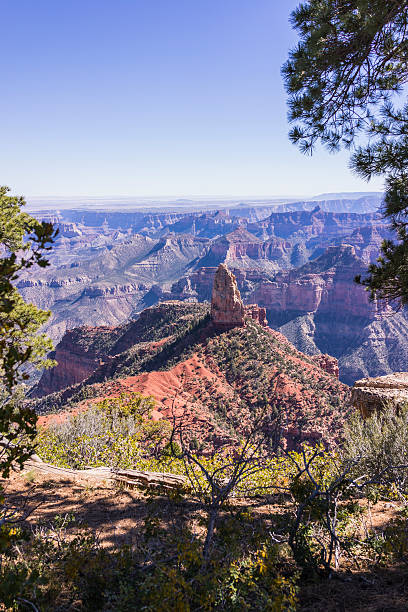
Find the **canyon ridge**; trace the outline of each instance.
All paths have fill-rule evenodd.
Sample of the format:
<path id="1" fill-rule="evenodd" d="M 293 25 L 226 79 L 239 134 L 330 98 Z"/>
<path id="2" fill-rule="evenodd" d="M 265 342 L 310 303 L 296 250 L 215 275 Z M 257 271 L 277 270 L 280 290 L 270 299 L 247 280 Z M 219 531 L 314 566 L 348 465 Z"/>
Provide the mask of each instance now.
<path id="1" fill-rule="evenodd" d="M 102 328 L 121 325 L 136 318 L 148 307 L 170 301 L 206 303 L 210 301 L 217 266 L 224 263 L 234 273 L 244 305 L 256 304 L 264 310 L 269 326 L 283 334 L 302 352 L 309 355 L 329 354 L 338 359 L 341 380 L 350 385 L 357 379 L 408 370 L 408 318 L 406 309 L 395 311 L 381 304 L 371 303 L 365 290 L 354 283 L 354 276 L 364 273 L 368 264 L 376 260 L 382 241 L 391 235 L 388 226 L 375 210 L 381 200 L 365 198 L 358 200 L 327 200 L 264 206 L 239 205 L 231 208 L 191 212 L 100 212 L 65 210 L 55 213 L 42 212 L 37 215 L 53 221 L 59 229 L 58 241 L 50 255 L 51 265 L 32 278 L 29 274 L 19 280 L 18 287 L 24 298 L 52 311 L 52 316 L 45 329 L 58 344 L 67 332 L 83 325 Z"/>

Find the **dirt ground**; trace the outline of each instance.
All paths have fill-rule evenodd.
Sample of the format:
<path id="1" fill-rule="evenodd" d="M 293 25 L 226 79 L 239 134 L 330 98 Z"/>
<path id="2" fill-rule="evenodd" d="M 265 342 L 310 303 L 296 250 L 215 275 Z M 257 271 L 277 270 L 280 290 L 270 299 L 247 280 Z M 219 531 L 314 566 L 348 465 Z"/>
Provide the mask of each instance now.
<path id="1" fill-rule="evenodd" d="M 88 527 L 96 534 L 101 545 L 109 549 L 122 545 L 136 543 L 144 520 L 149 515 L 150 509 L 145 492 L 141 490 L 119 488 L 108 481 L 96 483 L 82 479 L 74 481 L 37 473 L 33 470 L 13 474 L 8 481 L 0 481 L 5 488 L 8 499 L 18 503 L 24 503 L 32 511 L 27 520 L 28 526 L 51 525 L 56 516 L 60 521 L 75 515 L 75 522 L 68 524 L 67 531 L 76 530 L 80 526 Z M 408 566 L 345 569 L 335 577 L 315 582 L 303 582 L 301 590 L 299 611 L 311 612 L 408 612 Z M 371 508 L 368 518 L 371 525 L 380 528 L 393 518 L 397 507 L 393 504 L 380 502 Z M 194 500 L 185 500 L 183 514 L 191 516 L 201 511 Z M 168 500 L 164 497 L 159 499 L 162 512 L 167 513 L 169 522 L 181 517 L 172 517 Z M 277 509 L 272 506 L 262 506 L 255 511 L 264 514 Z"/>
<path id="2" fill-rule="evenodd" d="M 1 481 L 9 498 L 17 504 L 25 504 L 30 513 L 25 522 L 30 526 L 51 524 L 57 515 L 61 519 L 75 516 L 75 522 L 71 523 L 72 529 L 76 529 L 80 526 L 91 528 L 104 548 L 112 548 L 125 544 L 131 545 L 137 535 L 143 521 L 149 511 L 146 501 L 146 496 L 142 490 L 120 488 L 109 481 L 95 481 L 81 478 L 74 481 L 59 477 L 36 473 L 33 469 L 19 474 L 13 474 L 8 481 Z M 163 498 L 163 505 L 168 501 Z"/>

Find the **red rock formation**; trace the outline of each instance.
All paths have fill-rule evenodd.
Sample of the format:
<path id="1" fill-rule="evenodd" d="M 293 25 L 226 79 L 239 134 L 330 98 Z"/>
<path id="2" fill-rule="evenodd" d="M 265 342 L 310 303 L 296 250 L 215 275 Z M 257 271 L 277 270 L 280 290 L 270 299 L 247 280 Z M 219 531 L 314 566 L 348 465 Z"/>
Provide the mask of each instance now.
<path id="1" fill-rule="evenodd" d="M 263 241 L 246 231 L 244 228 L 239 228 L 234 231 L 219 238 L 212 243 L 208 252 L 200 263 L 204 267 L 216 265 L 227 260 L 240 259 L 246 257 L 252 258 L 256 260 L 265 258 Z"/>
<path id="2" fill-rule="evenodd" d="M 39 397 L 55 391 L 83 381 L 101 364 L 100 352 L 98 348 L 100 341 L 103 337 L 111 337 L 115 329 L 107 326 L 97 328 L 85 327 L 73 329 L 66 332 L 62 340 L 58 345 L 53 356 L 57 362 L 57 366 L 48 370 L 45 370 L 38 385 L 33 390 L 32 397 Z"/>
<path id="3" fill-rule="evenodd" d="M 291 242 L 277 237 L 270 237 L 266 241 L 250 233 L 244 227 L 240 227 L 232 232 L 222 236 L 212 242 L 205 256 L 199 261 L 197 265 L 204 268 L 213 267 L 225 262 L 232 268 L 244 266 L 246 268 L 253 266 L 257 268 L 256 262 L 260 262 L 263 266 L 268 262 L 275 262 L 275 269 L 287 268 L 289 264 L 289 260 L 292 247 Z"/>
<path id="4" fill-rule="evenodd" d="M 268 322 L 266 316 L 266 309 L 258 306 L 257 304 L 244 305 L 245 315 L 250 317 L 263 327 L 268 327 Z"/>
<path id="5" fill-rule="evenodd" d="M 224 427 L 223 422 L 214 417 L 214 409 L 218 401 L 227 407 L 230 416 L 239 408 L 239 421 L 236 426 L 237 431 L 246 431 L 250 424 L 252 416 L 249 407 L 253 398 L 251 387 L 251 376 L 231 381 L 222 366 L 214 356 L 214 347 L 220 342 L 227 343 L 235 337 L 226 335 L 239 330 L 230 330 L 224 334 L 209 336 L 209 350 L 191 353 L 188 358 L 164 370 L 149 370 L 133 376 L 106 379 L 100 367 L 100 382 L 90 384 L 86 382 L 88 389 L 92 389 L 91 400 L 86 400 L 86 405 L 108 397 L 118 397 L 121 393 L 138 392 L 154 398 L 156 402 L 156 409 L 152 415 L 155 420 L 176 418 L 182 422 L 188 436 L 209 442 L 212 448 L 236 442 L 236 438 L 231 436 L 231 430 Z M 277 382 L 275 390 L 279 398 L 279 406 L 285 416 L 286 425 L 282 432 L 289 448 L 295 448 L 300 439 L 314 443 L 317 439 L 335 440 L 345 417 L 345 413 L 328 410 L 321 417 L 321 409 L 332 396 L 344 399 L 347 393 L 346 387 L 316 364 L 304 359 L 304 355 L 296 350 L 280 333 L 270 330 L 266 333 L 259 330 L 265 344 L 271 348 L 270 358 L 263 364 L 269 377 Z M 302 382 L 291 372 L 299 372 L 302 377 Z M 299 420 L 308 424 L 300 431 Z M 239 396 L 244 400 L 244 404 L 236 403 Z M 50 421 L 44 418 L 41 423 L 45 425 Z M 319 391 L 314 387 L 316 383 L 320 385 Z M 245 327 L 239 332 L 245 334 Z M 319 411 L 319 419 L 314 411 Z M 287 366 L 284 371 L 282 363 Z"/>
<path id="6" fill-rule="evenodd" d="M 218 328 L 225 328 L 225 329 L 244 326 L 244 316 L 245 312 L 243 303 L 237 285 L 235 275 L 229 271 L 225 264 L 220 264 L 215 275 L 212 295 L 211 310 L 211 314 L 214 325 Z"/>
<path id="7" fill-rule="evenodd" d="M 255 302 L 264 306 L 269 310 L 282 312 L 289 311 L 304 313 L 317 311 L 321 314 L 333 315 L 339 313 L 363 317 L 371 317 L 375 316 L 376 306 L 369 301 L 369 295 L 364 288 L 354 283 L 354 277 L 362 272 L 361 260 L 357 258 L 353 247 L 349 245 L 341 245 L 328 248 L 325 254 L 319 259 L 296 270 L 277 274 L 274 281 L 265 281 L 261 282 L 251 296 Z"/>
<path id="8" fill-rule="evenodd" d="M 323 370 L 328 373 L 334 375 L 338 380 L 339 376 L 339 367 L 337 359 L 327 354 L 320 354 L 312 356 L 312 360 Z"/>
<path id="9" fill-rule="evenodd" d="M 241 327 L 245 325 L 244 320 L 245 316 L 250 317 L 262 326 L 267 328 L 266 309 L 255 304 L 252 304 L 244 306 L 241 297 L 237 284 L 235 275 L 229 271 L 225 264 L 220 264 L 215 275 L 213 286 L 211 310 L 212 319 L 216 327 L 222 328 Z"/>
<path id="10" fill-rule="evenodd" d="M 151 291 L 156 297 L 156 299 L 175 300 L 190 298 L 195 298 L 199 301 L 205 301 L 211 299 L 213 283 L 217 267 L 213 266 L 202 267 L 186 276 L 183 277 L 172 285 L 170 291 L 165 291 L 159 286 L 153 286 Z M 253 299 L 252 291 L 254 285 L 261 283 L 265 283 L 265 275 L 262 270 L 254 269 L 240 269 L 235 267 L 233 263 L 229 263 L 228 268 L 234 275 L 243 300 L 246 300 L 246 296 L 250 292 Z"/>
<path id="11" fill-rule="evenodd" d="M 243 326 L 244 316 L 254 316 L 262 325 L 264 310 L 252 304 L 245 312 L 232 274 L 223 265 L 216 276 L 225 292 L 215 290 L 215 304 L 224 296 L 223 304 L 231 307 L 222 309 L 222 323 L 230 323 L 215 333 L 214 326 L 207 322 L 192 333 L 190 328 L 186 336 L 176 339 L 168 334 L 179 327 L 182 319 L 193 321 L 206 312 L 202 305 L 176 302 L 171 302 L 147 309 L 138 320 L 117 328 L 81 328 L 65 336 L 65 355 L 59 351 L 61 361 L 56 373 L 61 383 L 63 375 L 72 382 L 95 366 L 95 359 L 103 362 L 82 383 L 45 400 L 42 407 L 53 410 L 71 400 L 79 402 L 85 397 L 92 398 L 86 402 L 95 402 L 96 398 L 113 397 L 123 392 L 137 391 L 154 397 L 156 404 L 155 419 L 176 417 L 182 421 L 188 434 L 206 442 L 212 448 L 231 442 L 231 422 L 236 433 L 241 435 L 247 431 L 253 417 L 253 401 L 259 394 L 257 379 L 258 365 L 263 369 L 262 385 L 266 394 L 276 392 L 285 423 L 284 435 L 292 447 L 300 435 L 311 441 L 321 438 L 325 440 L 336 439 L 346 415 L 334 407 L 333 398 L 345 399 L 348 390 L 333 376 L 323 370 L 320 363 L 314 362 L 295 349 L 283 335 L 273 330 Z M 231 365 L 235 360 L 227 358 L 238 344 L 243 364 L 250 366 L 232 375 Z M 161 327 L 156 327 L 157 341 L 151 342 L 154 319 L 161 316 Z M 66 337 L 75 332 L 78 336 L 71 338 L 71 355 Z M 182 352 L 187 345 L 192 350 L 185 358 Z M 177 354 L 181 357 L 176 363 L 168 362 Z M 307 424 L 299 434 L 299 422 Z M 237 310 L 241 318 L 236 318 Z"/>

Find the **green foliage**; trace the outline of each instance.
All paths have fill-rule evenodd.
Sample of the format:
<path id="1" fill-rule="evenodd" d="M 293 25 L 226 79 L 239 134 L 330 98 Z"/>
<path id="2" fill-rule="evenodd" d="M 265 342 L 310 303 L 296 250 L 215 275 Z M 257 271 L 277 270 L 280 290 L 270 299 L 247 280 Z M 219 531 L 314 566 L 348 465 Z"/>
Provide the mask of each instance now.
<path id="1" fill-rule="evenodd" d="M 314 448 L 304 445 L 299 453 L 288 453 L 288 458 L 293 464 L 295 472 L 289 483 L 289 489 L 294 502 L 292 511 L 289 515 L 289 543 L 295 559 L 306 575 L 319 573 L 330 574 L 333 566 L 338 568 L 341 555 L 350 551 L 353 533 L 354 519 L 360 515 L 360 507 L 352 499 L 355 492 L 349 463 L 341 460 L 337 453 L 327 451 L 322 447 L 318 446 Z"/>
<path id="2" fill-rule="evenodd" d="M 356 558 L 361 558 L 370 559 L 371 563 L 382 567 L 391 565 L 402 561 L 406 564 L 408 560 L 408 517 L 406 508 L 398 508 L 390 520 L 386 521 L 378 527 L 365 529 L 365 536 L 355 542 L 352 551 Z"/>
<path id="3" fill-rule="evenodd" d="M 235 611 L 244 610 L 280 612 L 294 612 L 297 608 L 297 595 L 296 576 L 284 576 L 279 570 L 279 554 L 276 548 L 265 545 L 258 549 L 232 559 L 230 554 L 224 561 L 216 559 L 206 571 L 198 571 L 202 560 L 197 548 L 183 539 L 179 547 L 178 563 L 180 570 L 159 566 L 151 578 L 144 602 L 150 609 L 164 612 L 169 609 L 180 610 L 224 610 Z"/>
<path id="4" fill-rule="evenodd" d="M 388 405 L 380 412 L 372 414 L 369 418 L 363 419 L 359 413 L 355 414 L 346 425 L 345 432 L 345 441 L 343 449 L 345 458 L 350 460 L 357 459 L 353 471 L 354 475 L 372 483 L 369 489 L 380 489 L 382 495 L 396 496 L 401 500 L 405 499 L 408 494 L 408 406 L 402 406 L 397 412 L 394 406 Z"/>
<path id="5" fill-rule="evenodd" d="M 173 491 L 165 498 L 161 492 L 150 490 L 146 492 L 146 514 L 137 539 L 130 548 L 102 549 L 92 535 L 80 527 L 77 536 L 72 534 L 73 517 L 57 516 L 48 531 L 42 527 L 29 540 L 15 548 L 9 538 L 7 556 L 0 573 L 0 595 L 8 605 L 17 607 L 25 598 L 42 610 L 69 609 L 80 599 L 84 610 L 216 610 L 253 610 L 296 611 L 299 578 L 326 576 L 339 567 L 341 559 L 346 556 L 350 565 L 361 563 L 390 563 L 407 557 L 408 546 L 406 510 L 398 512 L 392 521 L 377 528 L 366 528 L 362 498 L 365 491 L 355 459 L 355 447 L 346 446 L 346 450 L 328 451 L 322 446 L 303 445 L 297 452 L 284 450 L 282 456 L 270 455 L 267 462 L 247 463 L 248 472 L 221 503 L 208 557 L 205 552 L 211 506 L 208 502 L 214 490 L 221 489 L 240 463 L 238 447 L 229 453 L 220 452 L 210 456 L 190 455 L 198 460 L 186 463 L 181 456 L 185 451 L 179 448 L 170 456 L 172 439 L 161 446 L 165 451 L 156 459 L 148 454 L 150 436 L 144 437 L 144 425 L 149 425 L 150 399 L 136 395 L 105 401 L 88 410 L 93 422 L 103 416 L 118 433 L 121 427 L 129 439 L 136 424 L 140 452 L 132 458 L 138 467 L 188 474 L 192 486 L 190 491 Z M 397 426 L 401 428 L 406 414 L 400 413 L 378 435 L 389 440 L 388 429 L 395 433 Z M 245 501 L 235 502 L 231 497 L 245 495 Z M 259 515 L 259 504 L 263 497 L 264 511 Z M 88 419 L 83 427 L 91 427 Z"/>
<path id="6" fill-rule="evenodd" d="M 251 412 L 250 421 L 261 410 L 267 409 L 271 414 L 277 409 L 287 424 L 291 421 L 294 427 L 302 427 L 304 431 L 316 426 L 315 411 L 318 407 L 327 418 L 328 424 L 323 417 L 319 422 L 320 426 L 333 433 L 341 429 L 343 420 L 349 409 L 346 402 L 347 396 L 336 379 L 325 377 L 322 382 L 320 391 L 316 394 L 316 388 L 320 380 L 310 376 L 310 372 L 298 359 L 298 352 L 288 345 L 283 348 L 267 331 L 251 320 L 247 320 L 245 330 L 239 328 L 208 338 L 205 350 L 206 355 L 225 373 L 227 380 L 237 394 L 233 401 L 234 409 L 226 412 L 224 419 L 234 430 L 239 432 L 242 425 L 242 418 L 240 411 L 245 414 L 249 408 Z M 303 390 L 301 404 L 290 392 L 282 391 L 277 402 L 275 398 L 275 388 L 279 383 L 278 373 L 284 382 L 285 375 Z M 221 417 L 222 413 L 214 403 L 217 399 L 214 392 L 203 394 L 206 400 Z M 315 366 L 314 362 L 306 356 L 302 356 L 302 362 Z M 333 408 L 335 401 L 342 405 Z M 299 422 L 303 416 L 304 423 Z"/>
<path id="7" fill-rule="evenodd" d="M 171 427 L 165 419 L 154 423 L 151 418 L 151 412 L 155 405 L 153 398 L 134 393 L 123 395 L 118 398 L 108 398 L 91 406 L 86 410 L 69 416 L 66 421 L 52 425 L 40 431 L 37 440 L 39 455 L 45 460 L 59 466 L 80 469 L 91 467 L 105 466 L 123 468 L 132 468 L 144 466 L 151 460 L 157 464 L 165 446 L 169 442 Z"/>
<path id="8" fill-rule="evenodd" d="M 333 152 L 344 146 L 349 148 L 354 145 L 358 136 L 363 133 L 368 137 L 368 144 L 356 148 L 351 158 L 351 168 L 366 180 L 374 176 L 385 176 L 386 182 L 384 212 L 397 232 L 398 244 L 388 241 L 383 244 L 381 258 L 369 267 L 367 279 L 357 277 L 356 281 L 368 287 L 371 296 L 389 300 L 398 299 L 404 304 L 408 302 L 407 268 L 408 238 L 406 231 L 408 208 L 408 175 L 407 171 L 408 151 L 408 105 L 404 102 L 400 108 L 396 106 L 398 95 L 402 93 L 408 74 L 407 66 L 408 44 L 406 34 L 408 22 L 408 5 L 406 0 L 397 0 L 386 3 L 381 0 L 348 0 L 341 2 L 330 0 L 307 0 L 292 13 L 292 24 L 299 34 L 299 44 L 291 51 L 282 71 L 289 97 L 289 121 L 297 123 L 290 133 L 291 140 L 304 152 L 311 153 L 319 140 Z"/>
<path id="9" fill-rule="evenodd" d="M 29 377 L 25 369 L 28 363 L 38 367 L 46 367 L 52 364 L 45 357 L 52 347 L 50 340 L 43 334 L 38 333 L 39 328 L 48 318 L 50 314 L 24 301 L 15 286 L 21 272 L 36 266 L 44 267 L 49 264 L 43 253 L 49 249 L 55 236 L 52 225 L 48 223 L 38 221 L 20 210 L 25 203 L 23 198 L 7 196 L 8 187 L 0 187 L 0 375 L 0 443 L 3 436 L 9 441 L 0 447 L 0 473 L 7 478 L 13 460 L 22 465 L 32 452 L 32 441 L 35 435 L 36 416 L 33 411 L 27 408 L 16 393 L 17 386 Z"/>
<path id="10" fill-rule="evenodd" d="M 88 336 L 85 330 L 78 330 L 78 335 L 84 346 L 103 351 L 101 355 L 114 354 L 104 367 L 98 368 L 87 380 L 86 384 L 78 384 L 62 391 L 56 392 L 32 402 L 36 409 L 42 413 L 49 412 L 64 406 L 74 406 L 83 399 L 95 397 L 100 394 L 100 390 L 92 385 L 113 378 L 122 378 L 144 372 L 169 367 L 179 361 L 181 357 L 190 353 L 208 320 L 208 305 L 196 303 L 170 304 L 162 309 L 145 310 L 146 316 L 121 326 L 119 333 L 115 332 L 114 343 L 107 333 L 103 337 L 93 334 Z M 137 341 L 131 347 L 117 355 L 115 344 L 119 337 L 119 341 L 133 334 Z M 151 342 L 163 339 L 167 341 L 153 348 Z"/>
<path id="11" fill-rule="evenodd" d="M 215 482 L 220 483 L 231 477 L 239 464 L 241 445 L 227 451 L 223 448 L 209 456 L 202 455 L 196 444 L 192 443 L 191 452 L 192 461 L 187 463 L 182 460 L 182 448 L 175 439 L 171 439 L 171 426 L 165 419 L 155 422 L 151 418 L 151 410 L 155 407 L 153 398 L 134 393 L 124 394 L 118 398 L 109 398 L 90 406 L 86 410 L 70 415 L 64 422 L 52 424 L 40 430 L 36 440 L 38 454 L 43 460 L 58 466 L 77 469 L 104 466 L 165 472 L 184 475 L 188 478 L 193 494 L 201 500 L 207 499 L 212 488 L 206 474 Z M 256 496 L 268 490 L 285 485 L 289 473 L 293 472 L 290 461 L 282 457 L 267 456 L 260 460 L 251 445 L 246 448 L 246 455 L 253 455 L 247 469 L 231 491 L 232 495 Z"/>
<path id="12" fill-rule="evenodd" d="M 268 544 L 265 529 L 248 515 L 243 513 L 226 520 L 211 564 L 204 569 L 202 562 L 200 538 L 185 525 L 182 510 L 178 517 L 178 503 L 174 501 L 171 512 L 175 520 L 173 530 L 160 527 L 164 513 L 170 513 L 164 499 L 146 501 L 150 510 L 134 547 L 117 547 L 112 551 L 104 550 L 87 529 L 75 524 L 74 518 L 57 517 L 53 522 L 34 531 L 30 539 L 12 550 L 0 570 L 0 599 L 9 609 L 22 609 L 22 602 L 29 601 L 44 612 L 74 609 L 80 600 L 82 610 L 126 612 L 140 609 L 155 612 L 173 610 L 197 611 L 202 610 L 269 610 L 275 612 L 294 612 L 297 608 L 297 573 L 287 566 L 277 546 Z M 234 527 L 236 538 L 231 549 L 230 539 L 222 537 Z M 167 510 L 161 510 L 164 502 Z"/>
<path id="13" fill-rule="evenodd" d="M 308 0 L 300 5 L 291 15 L 292 26 L 299 32 L 299 44 L 289 53 L 289 58 L 282 70 L 289 97 L 290 120 L 301 122 L 291 131 L 291 139 L 300 145 L 303 150 L 309 151 L 319 139 L 331 149 L 336 149 L 340 143 L 349 145 L 357 133 L 363 129 L 371 115 L 369 110 L 388 100 L 390 92 L 401 92 L 407 73 L 406 63 L 407 45 L 405 34 L 408 18 L 408 8 L 405 0 L 396 0 L 385 7 L 383 0 L 347 0 L 340 2 L 329 0 Z"/>
<path id="14" fill-rule="evenodd" d="M 43 253 L 49 249 L 55 236 L 52 225 L 48 223 L 41 223 L 20 210 L 25 203 L 23 198 L 7 196 L 8 187 L 0 187 L 0 476 L 7 478 L 14 462 L 21 466 L 33 454 L 33 442 L 36 432 L 36 413 L 25 404 L 22 383 L 28 379 L 27 366 L 48 367 L 53 364 L 45 357 L 52 348 L 51 341 L 43 334 L 38 333 L 41 326 L 48 318 L 50 313 L 41 310 L 23 300 L 16 287 L 20 274 L 34 266 L 44 267 L 49 264 Z M 0 484 L 0 559 L 14 541 L 21 538 L 22 534 L 14 525 L 17 512 L 9 509 Z"/>

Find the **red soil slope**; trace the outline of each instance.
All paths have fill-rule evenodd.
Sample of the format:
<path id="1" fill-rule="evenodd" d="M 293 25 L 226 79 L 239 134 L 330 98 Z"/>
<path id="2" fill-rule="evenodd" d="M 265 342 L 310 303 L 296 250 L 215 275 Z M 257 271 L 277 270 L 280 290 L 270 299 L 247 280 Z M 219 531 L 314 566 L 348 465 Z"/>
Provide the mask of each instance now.
<path id="1" fill-rule="evenodd" d="M 213 447 L 232 441 L 234 436 L 225 419 L 234 423 L 233 429 L 243 434 L 249 428 L 251 420 L 251 406 L 256 400 L 251 377 L 233 380 L 214 354 L 213 347 L 219 344 L 230 342 L 230 334 L 235 331 L 224 333 L 202 341 L 195 346 L 196 350 L 185 359 L 164 371 L 152 371 L 92 385 L 96 398 L 85 400 L 81 405 L 82 409 L 88 405 L 106 397 L 115 397 L 125 392 L 139 392 L 155 399 L 156 407 L 151 418 L 182 421 L 189 436 L 210 442 Z M 336 438 L 345 416 L 341 408 L 332 410 L 325 402 L 319 389 L 339 398 L 339 402 L 347 396 L 347 389 L 335 376 L 324 371 L 318 364 L 295 349 L 282 334 L 268 329 L 263 331 L 262 342 L 269 343 L 273 349 L 274 360 L 265 366 L 266 375 L 270 385 L 266 392 L 270 398 L 274 393 L 284 414 L 284 430 L 289 441 L 298 434 L 300 419 L 309 418 L 306 437 L 311 440 L 322 438 L 328 440 Z M 65 417 L 61 413 L 40 418 L 40 424 L 45 425 Z M 222 407 L 222 418 L 217 410 Z M 282 359 L 286 365 L 283 370 Z M 245 329 L 239 332 L 245 335 Z"/>

